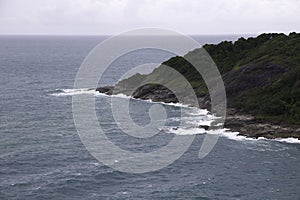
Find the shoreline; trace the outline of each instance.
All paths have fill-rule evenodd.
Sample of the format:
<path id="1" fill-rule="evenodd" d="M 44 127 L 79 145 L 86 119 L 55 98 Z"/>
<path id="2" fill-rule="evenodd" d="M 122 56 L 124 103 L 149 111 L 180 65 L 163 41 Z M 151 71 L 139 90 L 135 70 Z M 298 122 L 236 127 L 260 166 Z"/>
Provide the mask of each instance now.
<path id="1" fill-rule="evenodd" d="M 283 123 L 277 120 L 265 119 L 259 119 L 250 114 L 242 113 L 232 108 L 228 108 L 226 117 L 224 127 L 229 129 L 233 132 L 238 132 L 238 135 L 244 136 L 249 138 L 253 138 L 257 139 L 262 137 L 268 139 L 277 139 L 294 138 L 300 140 L 300 125 L 295 124 Z M 152 100 L 153 102 L 174 103 L 178 103 L 176 97 L 172 95 L 166 90 L 159 90 L 159 93 L 146 93 L 143 90 L 143 97 L 137 93 L 131 95 L 132 98 L 144 100 Z M 108 95 L 113 95 L 114 86 L 105 86 L 94 89 L 97 92 L 102 93 Z M 203 102 L 203 99 L 199 99 L 199 104 L 204 105 L 202 109 L 207 109 L 209 104 L 207 101 Z"/>
<path id="2" fill-rule="evenodd" d="M 258 138 L 263 137 L 269 139 L 274 139 L 291 138 L 300 139 L 300 125 L 284 123 L 269 119 L 259 119 L 251 115 L 238 112 L 235 110 L 230 108 L 226 111 L 228 111 L 224 127 L 229 129 L 235 132 L 239 132 L 238 136 L 239 135 L 245 136 L 251 138 Z"/>

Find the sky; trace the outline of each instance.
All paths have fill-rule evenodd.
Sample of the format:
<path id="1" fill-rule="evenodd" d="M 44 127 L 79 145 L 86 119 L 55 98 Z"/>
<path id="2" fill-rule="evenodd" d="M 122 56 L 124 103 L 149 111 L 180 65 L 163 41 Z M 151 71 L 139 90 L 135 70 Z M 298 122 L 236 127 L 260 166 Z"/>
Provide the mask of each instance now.
<path id="1" fill-rule="evenodd" d="M 139 28 L 152 27 L 170 29 L 182 33 L 191 35 L 196 34 L 258 34 L 264 32 L 281 32 L 286 33 L 300 31 L 300 0 L 0 0 L 0 34 L 44 34 L 67 35 L 112 35 Z"/>

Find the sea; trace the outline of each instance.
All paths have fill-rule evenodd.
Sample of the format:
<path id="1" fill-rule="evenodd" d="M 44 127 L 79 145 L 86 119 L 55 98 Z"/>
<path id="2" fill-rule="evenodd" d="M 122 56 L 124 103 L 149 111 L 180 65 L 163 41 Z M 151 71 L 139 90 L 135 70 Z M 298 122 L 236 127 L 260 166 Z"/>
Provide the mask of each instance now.
<path id="1" fill-rule="evenodd" d="M 179 104 L 163 104 L 140 100 L 130 99 L 130 117 L 138 126 L 145 126 L 150 122 L 149 111 L 150 107 L 156 104 L 163 106 L 167 113 L 167 121 L 156 136 L 145 139 L 125 135 L 114 120 L 109 103 L 112 98 L 129 98 L 121 95 L 112 97 L 99 94 L 89 88 L 73 89 L 75 78 L 81 64 L 90 51 L 110 36 L 76 36 L 18 35 L 10 36 L 1 35 L 0 41 L 0 199 L 65 199 L 173 199 L 198 199 L 209 200 L 218 199 L 223 200 L 230 199 L 239 200 L 260 199 L 280 200 L 284 199 L 295 200 L 300 199 L 300 141 L 292 138 L 271 140 L 263 138 L 253 139 L 240 136 L 230 130 L 222 129 L 218 141 L 210 153 L 201 160 L 198 156 L 199 150 L 206 135 L 211 133 L 197 126 L 208 125 L 215 119 L 208 111 Z M 139 153 L 148 152 L 161 148 L 167 144 L 176 136 L 195 135 L 194 141 L 183 155 L 178 159 L 161 169 L 142 173 L 132 173 L 121 171 L 106 165 L 92 156 L 81 140 L 75 125 L 72 109 L 72 98 L 76 95 L 91 95 L 95 97 L 96 115 L 108 138 L 120 148 Z M 161 50 L 145 49 L 123 55 L 112 63 L 99 82 L 99 86 L 115 84 L 132 67 L 146 63 L 160 63 L 175 55 Z M 239 35 L 217 35 L 203 36 L 190 36 L 202 45 L 206 43 L 217 43 L 224 40 L 233 41 L 240 37 Z M 181 112 L 186 113 L 186 117 L 181 120 Z M 183 123 L 179 124 L 180 119 Z"/>

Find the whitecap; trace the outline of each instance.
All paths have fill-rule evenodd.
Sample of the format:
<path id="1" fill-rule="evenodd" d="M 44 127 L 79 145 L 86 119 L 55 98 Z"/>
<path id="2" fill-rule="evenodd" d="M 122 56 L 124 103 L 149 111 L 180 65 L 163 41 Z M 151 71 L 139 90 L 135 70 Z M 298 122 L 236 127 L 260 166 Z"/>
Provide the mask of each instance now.
<path id="1" fill-rule="evenodd" d="M 210 112 L 206 109 L 202 109 L 196 108 L 191 110 L 193 111 L 189 113 L 189 115 L 194 116 L 202 116 L 210 114 L 208 113 Z"/>
<path id="2" fill-rule="evenodd" d="M 206 130 L 202 128 L 198 128 L 194 127 L 190 128 L 172 127 L 167 127 L 169 128 L 163 129 L 168 133 L 172 133 L 178 135 L 190 135 L 203 134 L 207 131 Z"/>
<path id="3" fill-rule="evenodd" d="M 92 165 L 97 166 L 101 166 L 101 164 L 99 163 L 91 163 Z"/>
<path id="4" fill-rule="evenodd" d="M 179 103 L 173 103 L 159 102 L 154 101 L 150 99 L 145 99 L 147 100 L 136 98 L 133 99 L 137 100 L 144 101 L 146 102 L 158 104 L 161 104 L 169 106 L 180 107 L 187 108 L 190 106 L 185 104 Z"/>
<path id="5" fill-rule="evenodd" d="M 114 94 L 109 96 L 115 97 L 128 99 L 132 99 L 134 97 L 130 96 L 126 95 L 127 94 L 120 93 L 118 94 Z"/>
<path id="6" fill-rule="evenodd" d="M 279 139 L 274 139 L 275 141 L 288 143 L 293 144 L 300 144 L 300 140 L 296 138 L 277 138 Z"/>
<path id="7" fill-rule="evenodd" d="M 96 91 L 91 89 L 85 88 L 81 88 L 83 89 L 55 89 L 57 90 L 53 93 L 49 95 L 54 96 L 58 96 L 56 97 L 63 96 L 71 96 L 75 95 L 90 94 L 96 94 Z"/>
<path id="8" fill-rule="evenodd" d="M 227 131 L 230 129 L 225 129 L 224 133 L 223 131 L 221 135 L 222 136 L 232 140 L 241 141 L 258 141 L 262 140 L 275 141 L 286 143 L 295 144 L 300 144 L 300 140 L 296 138 L 284 138 L 270 139 L 263 137 L 254 138 L 248 137 L 242 135 L 238 135 L 239 133 L 240 132 L 235 132 Z"/>
<path id="9" fill-rule="evenodd" d="M 222 135 L 226 130 L 224 127 L 223 129 L 219 129 L 209 130 L 206 132 L 207 134 Z"/>
<path id="10" fill-rule="evenodd" d="M 237 135 L 239 134 L 239 132 L 235 132 L 227 131 L 230 129 L 224 129 L 226 130 L 222 132 L 221 136 L 224 137 L 225 137 L 232 140 L 241 141 L 252 141 L 264 139 L 266 138 L 260 137 L 256 139 L 257 138 L 252 138 L 241 135 Z"/>

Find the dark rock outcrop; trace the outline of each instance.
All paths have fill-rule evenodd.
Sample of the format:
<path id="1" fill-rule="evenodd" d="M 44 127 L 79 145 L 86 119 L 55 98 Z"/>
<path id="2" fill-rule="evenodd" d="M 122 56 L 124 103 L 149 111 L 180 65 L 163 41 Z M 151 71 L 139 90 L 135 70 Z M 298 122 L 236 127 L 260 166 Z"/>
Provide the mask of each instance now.
<path id="1" fill-rule="evenodd" d="M 150 99 L 151 100 L 155 102 L 175 103 L 179 102 L 178 101 L 178 100 L 173 92 L 167 88 L 161 85 L 144 85 L 136 90 L 132 95 L 135 98 L 146 100 Z"/>
<path id="2" fill-rule="evenodd" d="M 113 88 L 115 87 L 111 86 L 103 86 L 105 87 L 101 87 L 94 89 L 100 93 L 103 93 L 108 95 L 112 95 L 113 91 Z"/>

